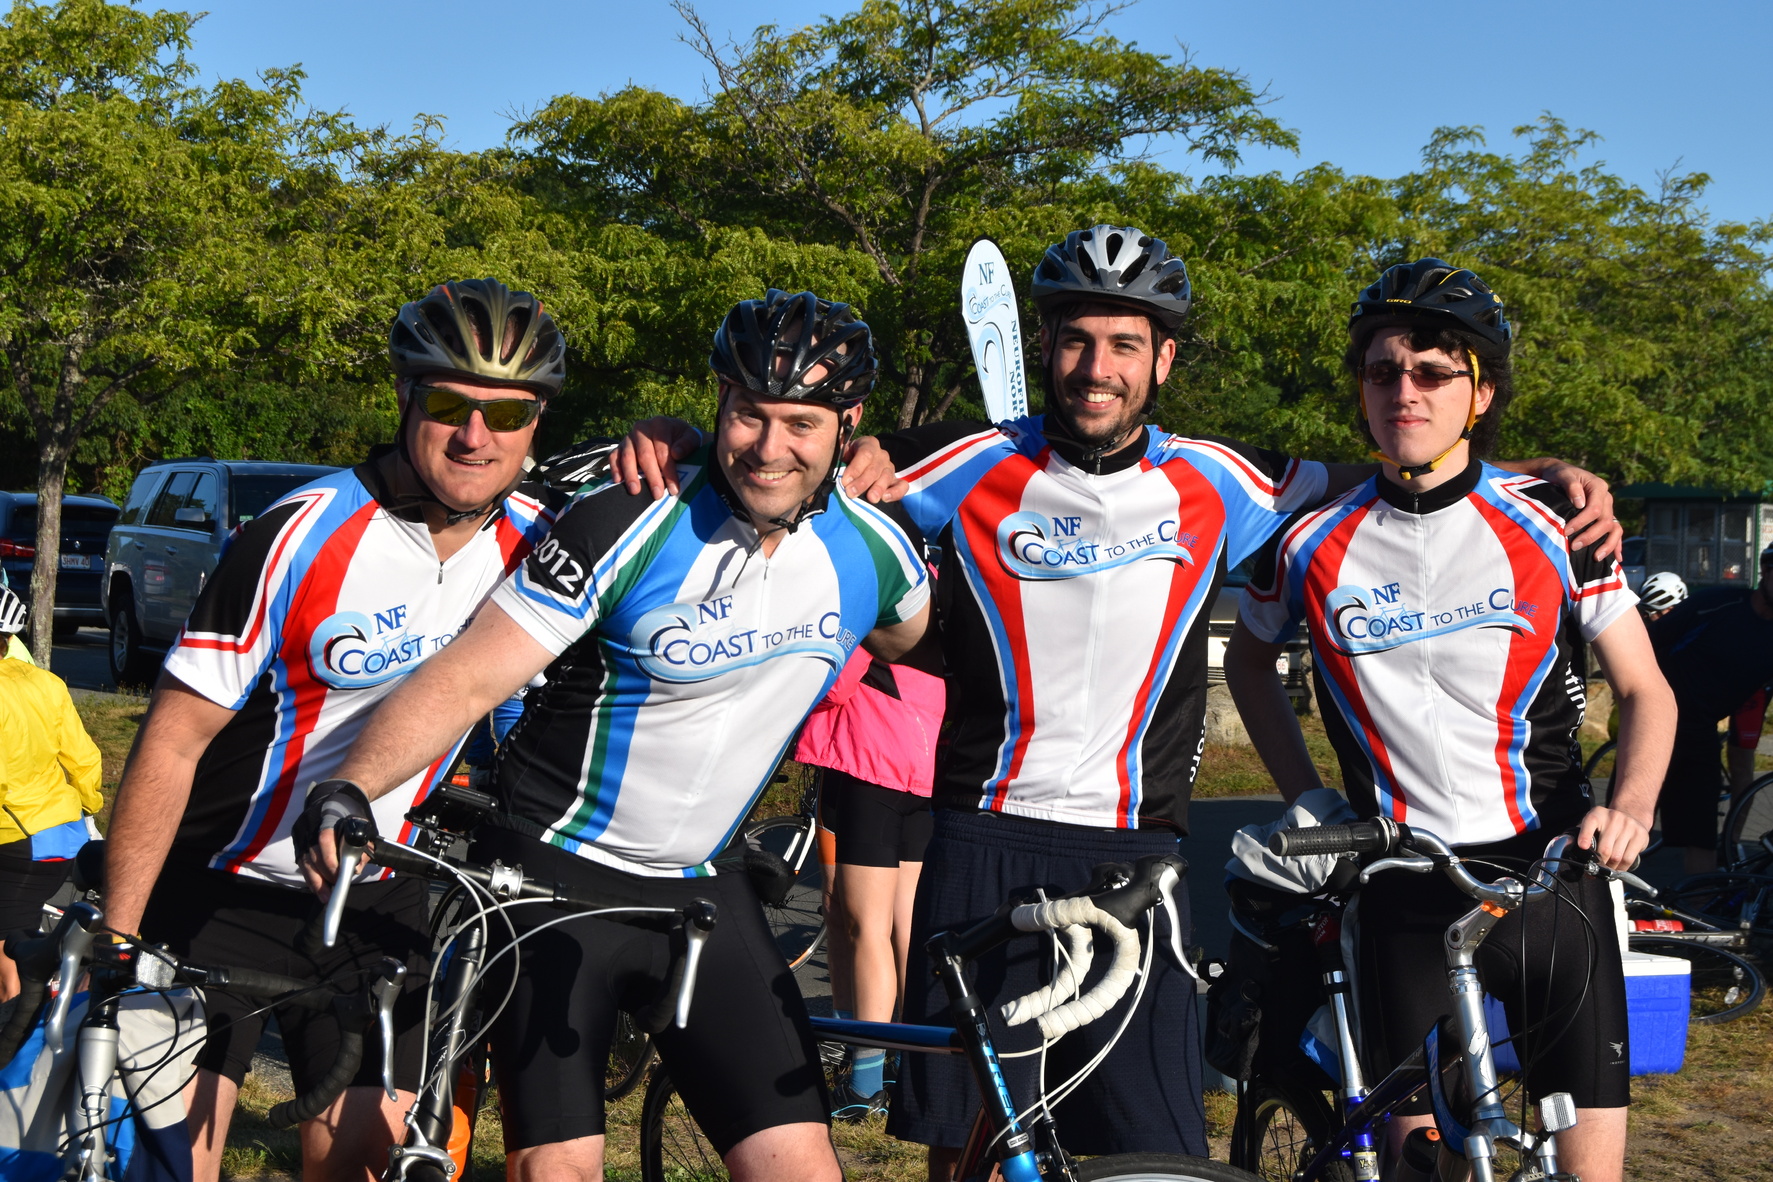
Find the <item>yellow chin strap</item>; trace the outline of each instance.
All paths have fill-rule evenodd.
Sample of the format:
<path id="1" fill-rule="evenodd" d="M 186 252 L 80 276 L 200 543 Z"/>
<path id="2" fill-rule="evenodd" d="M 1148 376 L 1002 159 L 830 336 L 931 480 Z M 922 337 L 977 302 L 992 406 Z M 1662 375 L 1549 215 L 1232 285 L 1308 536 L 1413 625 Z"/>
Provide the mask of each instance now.
<path id="1" fill-rule="evenodd" d="M 1369 457 L 1398 466 L 1401 479 L 1407 481 L 1432 472 L 1460 443 L 1470 439 L 1476 423 L 1481 417 L 1476 408 L 1476 395 L 1481 377 L 1481 367 L 1475 354 L 1468 350 L 1467 355 L 1472 372 L 1472 392 L 1467 422 L 1459 437 L 1445 450 L 1423 464 L 1406 466 L 1382 452 L 1372 450 Z M 1359 399 L 1359 409 L 1363 422 L 1367 419 L 1363 394 Z M 1399 381 L 1410 379 L 1400 375 Z"/>

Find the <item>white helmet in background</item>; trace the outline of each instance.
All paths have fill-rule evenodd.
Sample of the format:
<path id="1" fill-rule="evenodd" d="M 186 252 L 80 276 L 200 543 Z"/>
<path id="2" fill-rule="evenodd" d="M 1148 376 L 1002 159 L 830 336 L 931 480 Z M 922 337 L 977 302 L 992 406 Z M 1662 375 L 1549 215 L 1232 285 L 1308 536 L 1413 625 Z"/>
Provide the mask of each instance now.
<path id="1" fill-rule="evenodd" d="M 1688 589 L 1681 577 L 1671 571 L 1663 571 L 1652 575 L 1645 581 L 1639 594 L 1641 606 L 1649 611 L 1658 612 L 1668 610 L 1688 598 Z"/>
<path id="2" fill-rule="evenodd" d="M 28 610 L 22 599 L 8 587 L 0 587 L 0 635 L 19 633 L 24 627 Z M 4 649 L 4 644 L 0 644 L 0 650 Z"/>

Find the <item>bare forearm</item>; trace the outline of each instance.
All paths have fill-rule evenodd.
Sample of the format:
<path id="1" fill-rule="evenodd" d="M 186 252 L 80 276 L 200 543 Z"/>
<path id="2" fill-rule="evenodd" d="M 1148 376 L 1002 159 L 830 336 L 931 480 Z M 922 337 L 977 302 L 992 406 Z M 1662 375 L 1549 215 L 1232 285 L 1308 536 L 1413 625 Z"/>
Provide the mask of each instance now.
<path id="1" fill-rule="evenodd" d="M 154 736 L 145 727 L 128 762 L 128 769 L 119 785 L 107 833 L 105 907 L 107 924 L 118 931 L 139 932 L 142 914 L 178 829 L 189 800 L 199 752 L 181 751 L 177 745 L 154 741 Z"/>
<path id="2" fill-rule="evenodd" d="M 1627 814 L 1648 828 L 1651 824 L 1672 749 L 1677 713 L 1672 693 L 1664 686 L 1647 688 L 1618 696 L 1620 719 L 1615 784 L 1608 807 Z"/>
<path id="3" fill-rule="evenodd" d="M 1225 662 L 1226 682 L 1245 726 L 1260 757 L 1287 803 L 1292 803 L 1304 792 L 1323 785 L 1309 753 L 1298 720 L 1280 677 L 1275 673 L 1274 660 L 1282 648 L 1259 641 L 1239 623 L 1227 649 Z"/>

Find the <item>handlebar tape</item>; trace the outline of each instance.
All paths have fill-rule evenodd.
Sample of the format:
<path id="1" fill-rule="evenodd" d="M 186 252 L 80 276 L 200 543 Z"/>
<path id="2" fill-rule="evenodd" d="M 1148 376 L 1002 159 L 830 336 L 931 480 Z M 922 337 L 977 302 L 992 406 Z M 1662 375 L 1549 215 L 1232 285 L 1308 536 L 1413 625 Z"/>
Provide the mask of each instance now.
<path id="1" fill-rule="evenodd" d="M 309 1009 L 326 1010 L 340 994 L 335 987 L 250 969 L 216 967 L 204 971 L 202 983 L 205 987 L 244 994 L 265 999 L 276 999 L 279 1005 L 291 1005 Z M 194 969 L 199 966 L 185 966 Z"/>
<path id="2" fill-rule="evenodd" d="M 281 1130 L 293 1127 L 325 1112 L 351 1083 L 358 1071 L 362 1061 L 364 1036 L 361 1030 L 342 1028 L 337 1057 L 327 1075 L 307 1093 L 293 1100 L 283 1102 L 273 1107 L 265 1119 L 273 1128 Z"/>
<path id="3" fill-rule="evenodd" d="M 1096 901 L 1086 897 L 1019 906 L 1011 914 L 1011 922 L 1018 930 L 1036 931 L 1087 925 L 1110 939 L 1114 945 L 1112 965 L 1096 986 L 1083 996 L 1056 1006 L 1057 999 L 1066 995 L 1090 968 L 1087 963 L 1061 992 L 1067 974 L 1062 972 L 1054 984 L 1002 1005 L 999 1010 L 1007 1024 L 1014 1026 L 1036 1020 L 1044 1039 L 1051 1040 L 1100 1018 L 1120 1000 L 1135 979 L 1141 946 L 1136 932 L 1096 906 Z M 1082 950 L 1072 938 L 1067 937 L 1075 953 Z"/>
<path id="4" fill-rule="evenodd" d="M 1269 850 L 1278 856 L 1293 857 L 1385 852 L 1391 842 L 1382 826 L 1372 822 L 1357 822 L 1345 824 L 1283 829 L 1276 832 L 1269 839 Z"/>

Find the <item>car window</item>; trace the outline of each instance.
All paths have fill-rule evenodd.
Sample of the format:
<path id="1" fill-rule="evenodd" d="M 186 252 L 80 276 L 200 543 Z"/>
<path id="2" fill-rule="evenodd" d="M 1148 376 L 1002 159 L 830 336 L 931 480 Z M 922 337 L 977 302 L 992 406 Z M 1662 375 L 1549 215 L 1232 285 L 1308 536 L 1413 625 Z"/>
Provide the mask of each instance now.
<path id="1" fill-rule="evenodd" d="M 133 484 L 123 510 L 118 520 L 118 524 L 131 525 L 139 522 L 154 492 L 162 481 L 165 472 L 159 470 L 137 476 Z"/>
<path id="2" fill-rule="evenodd" d="M 156 500 L 146 519 L 145 525 L 160 527 L 176 528 L 175 515 L 177 510 L 183 506 L 196 481 L 197 472 L 187 470 L 174 473 L 163 491 Z"/>
<path id="3" fill-rule="evenodd" d="M 231 482 L 232 520 L 235 525 L 246 523 L 260 515 L 283 495 L 313 480 L 316 473 L 270 474 L 235 475 Z"/>
<path id="4" fill-rule="evenodd" d="M 187 521 L 180 523 L 186 528 L 205 530 L 212 528 L 219 516 L 219 504 L 218 483 L 213 473 L 202 473 L 194 488 L 187 496 L 182 507 L 189 509 L 194 508 L 202 511 L 208 524 Z"/>
<path id="5" fill-rule="evenodd" d="M 1256 562 L 1256 555 L 1251 555 L 1230 570 L 1228 572 L 1223 585 L 1228 588 L 1240 588 L 1248 584 L 1253 576 Z"/>

